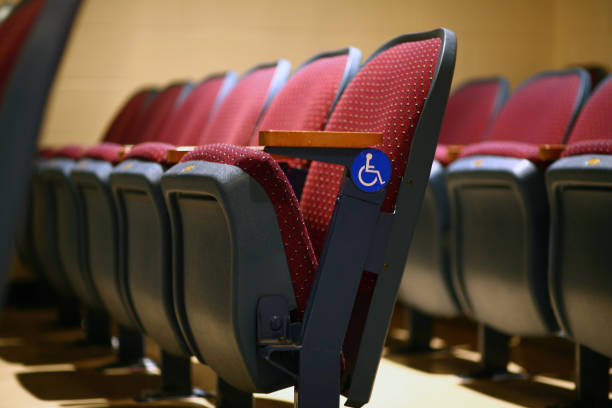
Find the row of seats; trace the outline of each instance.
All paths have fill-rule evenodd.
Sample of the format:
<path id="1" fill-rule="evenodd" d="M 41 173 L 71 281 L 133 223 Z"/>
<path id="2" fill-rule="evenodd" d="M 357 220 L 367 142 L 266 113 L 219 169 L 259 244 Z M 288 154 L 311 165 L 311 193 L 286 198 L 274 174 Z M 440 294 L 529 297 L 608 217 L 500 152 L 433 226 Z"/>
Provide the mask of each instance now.
<path id="1" fill-rule="evenodd" d="M 500 78 L 470 83 L 456 90 L 450 98 L 430 179 L 398 297 L 413 309 L 410 350 L 427 350 L 431 336 L 431 316 L 450 317 L 465 313 L 480 323 L 481 377 L 506 372 L 510 335 L 541 336 L 559 333 L 577 342 L 577 398 L 601 404 L 608 399 L 608 357 L 612 356 L 611 332 L 604 329 L 610 316 L 612 281 L 608 275 L 609 228 L 612 222 L 610 210 L 610 154 L 612 147 L 612 77 L 605 78 L 590 95 L 590 77 L 581 69 L 540 73 L 525 81 L 508 97 L 507 83 Z"/>
<path id="2" fill-rule="evenodd" d="M 453 32 L 441 28 L 430 32 L 401 36 L 383 45 L 362 66 L 360 50 L 349 48 L 315 55 L 290 74 L 290 64 L 284 60 L 256 66 L 238 78 L 232 72 L 210 77 L 197 84 L 175 83 L 160 91 L 149 89 L 135 93 L 116 116 L 100 144 L 92 147 L 69 146 L 41 151 L 34 165 L 31 214 L 20 241 L 21 252 L 35 258 L 42 275 L 66 297 L 75 297 L 88 307 L 90 340 L 108 342 L 106 312 L 120 324 L 120 353 L 134 360 L 143 357 L 141 332 L 153 338 L 162 348 L 162 395 L 192 395 L 189 356 L 195 356 L 219 375 L 218 405 L 249 404 L 252 392 L 269 392 L 295 384 L 298 406 L 336 406 L 342 391 L 351 406 L 360 406 L 368 401 L 434 152 L 454 68 L 456 41 Z M 380 178 L 378 191 L 364 189 L 350 169 L 354 163 Z M 383 151 L 383 162 L 369 163 L 373 154 Z M 390 171 L 383 181 L 377 168 L 386 164 Z M 199 146 L 181 150 L 183 143 Z"/>

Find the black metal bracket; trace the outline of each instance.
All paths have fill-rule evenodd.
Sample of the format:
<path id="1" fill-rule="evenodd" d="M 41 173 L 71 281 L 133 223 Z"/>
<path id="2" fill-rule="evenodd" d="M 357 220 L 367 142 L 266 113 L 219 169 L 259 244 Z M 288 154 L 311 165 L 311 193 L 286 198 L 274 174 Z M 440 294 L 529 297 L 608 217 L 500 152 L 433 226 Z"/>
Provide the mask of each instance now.
<path id="1" fill-rule="evenodd" d="M 285 298 L 281 296 L 267 296 L 259 299 L 257 307 L 257 336 L 260 355 L 277 368 L 291 376 L 292 378 L 297 379 L 299 370 L 299 359 L 298 353 L 302 346 L 297 342 L 301 332 L 301 323 L 291 323 L 289 304 Z"/>

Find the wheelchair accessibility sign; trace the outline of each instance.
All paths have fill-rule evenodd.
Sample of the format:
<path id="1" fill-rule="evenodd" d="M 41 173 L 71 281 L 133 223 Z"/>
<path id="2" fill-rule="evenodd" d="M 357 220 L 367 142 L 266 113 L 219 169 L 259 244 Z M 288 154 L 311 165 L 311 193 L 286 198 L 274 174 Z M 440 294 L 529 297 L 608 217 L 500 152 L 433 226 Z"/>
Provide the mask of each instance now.
<path id="1" fill-rule="evenodd" d="M 380 190 L 386 186 L 389 180 L 391 173 L 391 165 L 389 160 L 385 154 L 381 151 L 376 149 L 365 149 L 353 161 L 351 169 L 351 174 L 353 181 L 358 188 L 367 192 L 374 192 Z"/>

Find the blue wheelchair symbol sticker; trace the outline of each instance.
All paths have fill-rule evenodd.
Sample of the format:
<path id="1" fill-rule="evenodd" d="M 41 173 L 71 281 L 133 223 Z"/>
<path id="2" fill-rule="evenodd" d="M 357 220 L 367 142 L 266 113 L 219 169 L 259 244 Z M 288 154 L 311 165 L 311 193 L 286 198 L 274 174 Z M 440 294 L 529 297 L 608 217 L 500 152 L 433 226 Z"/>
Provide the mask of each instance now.
<path id="1" fill-rule="evenodd" d="M 351 169 L 351 174 L 353 181 L 359 189 L 368 192 L 375 192 L 387 186 L 391 173 L 391 165 L 389 159 L 382 151 L 375 149 L 364 149 L 354 160 Z"/>

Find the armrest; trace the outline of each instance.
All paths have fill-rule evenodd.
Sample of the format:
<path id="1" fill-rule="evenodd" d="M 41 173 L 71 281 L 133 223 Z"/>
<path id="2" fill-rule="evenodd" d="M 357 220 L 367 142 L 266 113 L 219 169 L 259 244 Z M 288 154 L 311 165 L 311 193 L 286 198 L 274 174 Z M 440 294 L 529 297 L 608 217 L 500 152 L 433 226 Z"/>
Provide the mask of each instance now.
<path id="1" fill-rule="evenodd" d="M 169 164 L 175 164 L 179 162 L 187 153 L 193 151 L 196 146 L 179 146 L 174 149 L 168 150 L 167 154 L 166 163 Z"/>
<path id="2" fill-rule="evenodd" d="M 565 145 L 549 144 L 539 145 L 538 152 L 539 158 L 543 161 L 550 161 L 558 159 L 561 155 L 566 146 Z"/>
<path id="3" fill-rule="evenodd" d="M 446 146 L 447 150 L 447 155 L 448 157 L 451 162 L 456 160 L 464 146 L 462 145 L 448 145 Z"/>
<path id="4" fill-rule="evenodd" d="M 273 130 L 259 131 L 259 143 L 264 146 L 285 147 L 309 147 L 332 148 L 365 148 L 382 143 L 382 133 L 374 132 L 347 132 L 325 131 L 295 131 Z"/>
<path id="5" fill-rule="evenodd" d="M 326 162 L 350 167 L 355 156 L 360 153 L 362 149 L 382 143 L 383 133 L 373 132 L 340 132 L 318 131 L 283 131 L 270 130 L 266 131 L 260 131 L 259 136 L 260 143 L 264 146 L 264 151 L 274 155 Z"/>
<path id="6" fill-rule="evenodd" d="M 133 146 L 134 145 L 124 145 L 122 149 L 117 153 L 117 160 L 120 161 L 124 158 L 124 157 L 130 150 Z"/>

